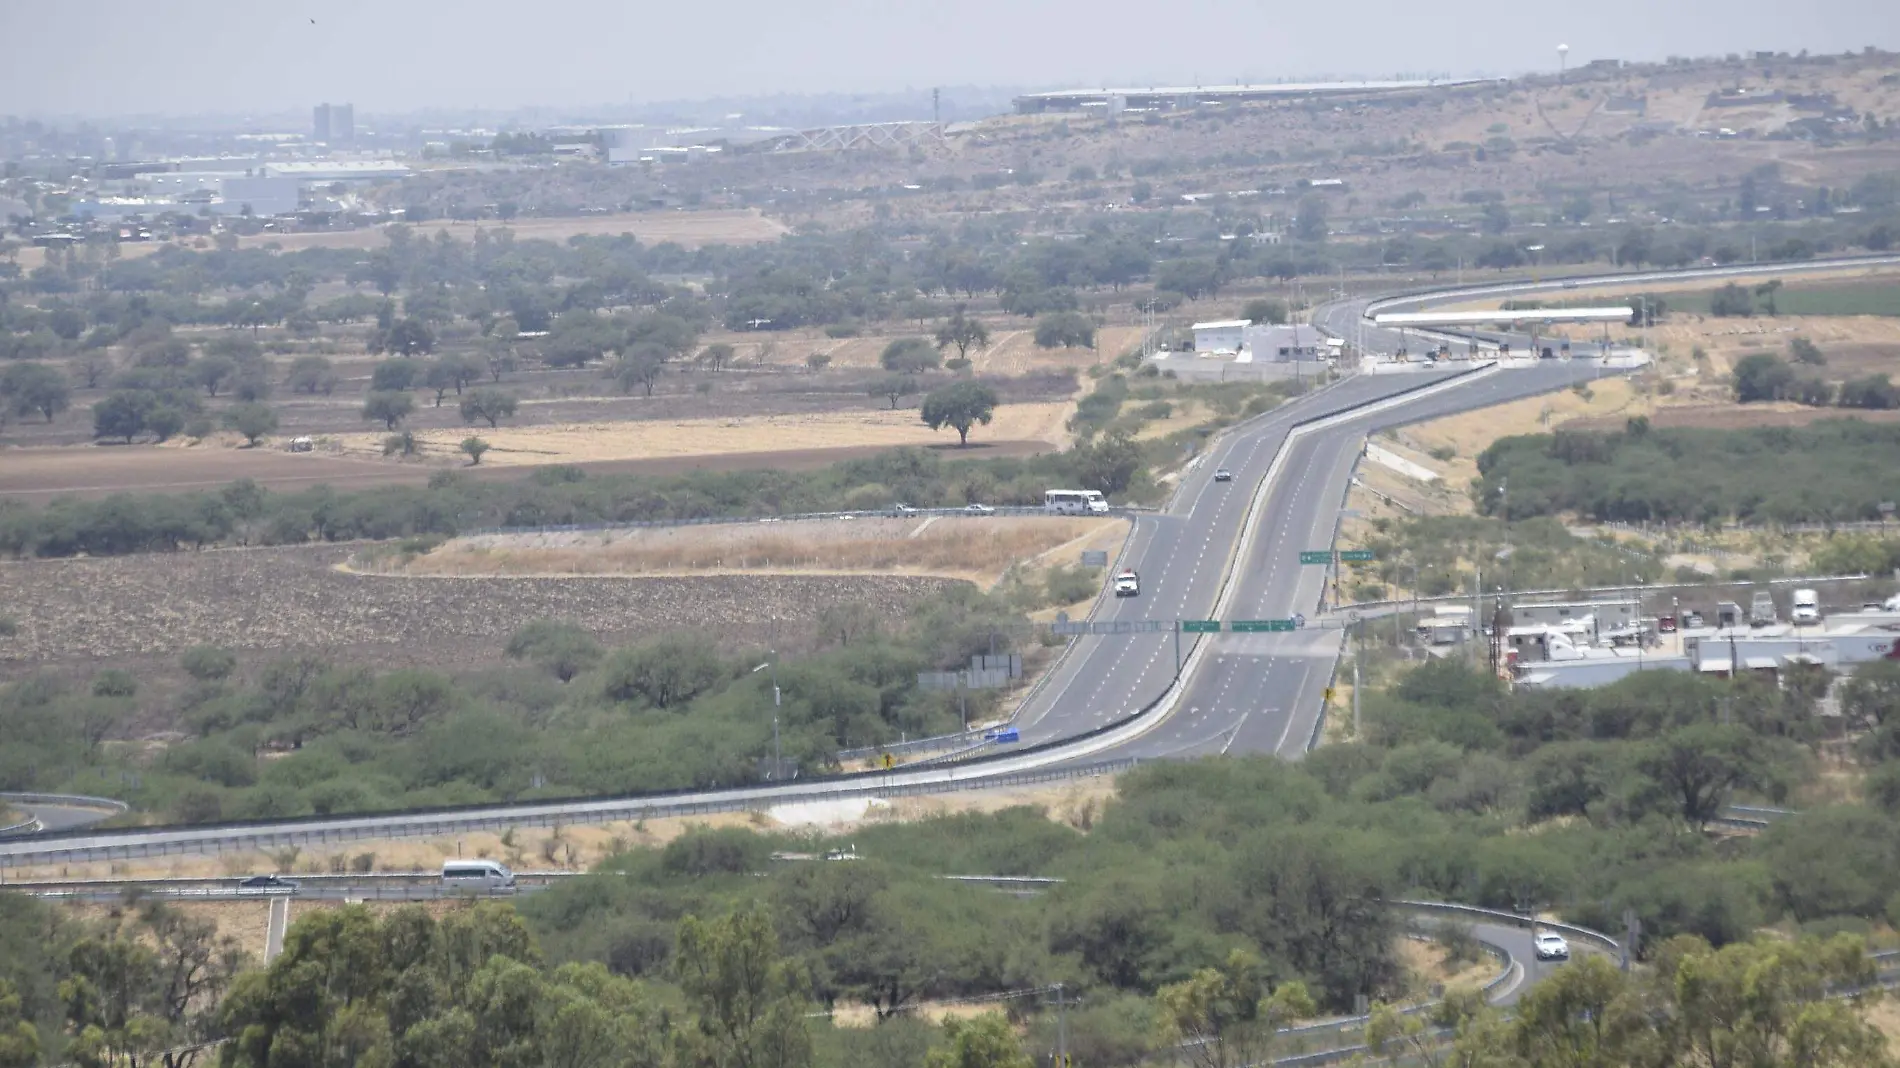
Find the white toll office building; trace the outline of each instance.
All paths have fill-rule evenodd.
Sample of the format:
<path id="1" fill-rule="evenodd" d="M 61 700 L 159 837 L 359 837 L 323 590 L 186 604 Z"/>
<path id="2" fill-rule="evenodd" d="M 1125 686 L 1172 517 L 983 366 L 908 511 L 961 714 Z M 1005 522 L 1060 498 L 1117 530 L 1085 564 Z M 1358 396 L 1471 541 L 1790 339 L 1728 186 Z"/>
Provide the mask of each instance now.
<path id="1" fill-rule="evenodd" d="M 1238 354 L 1243 348 L 1244 332 L 1251 324 L 1251 320 L 1239 319 L 1192 324 L 1191 328 L 1194 338 L 1194 346 L 1196 354 Z"/>

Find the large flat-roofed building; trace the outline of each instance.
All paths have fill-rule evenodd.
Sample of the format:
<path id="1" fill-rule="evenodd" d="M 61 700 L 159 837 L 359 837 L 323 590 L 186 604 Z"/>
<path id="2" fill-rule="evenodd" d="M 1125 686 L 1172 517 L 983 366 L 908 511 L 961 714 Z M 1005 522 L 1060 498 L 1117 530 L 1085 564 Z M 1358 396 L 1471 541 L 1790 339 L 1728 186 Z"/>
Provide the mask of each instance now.
<path id="1" fill-rule="evenodd" d="M 1377 81 L 1172 87 L 1079 89 L 1032 93 L 1014 99 L 1019 114 L 1037 114 L 1047 112 L 1085 112 L 1112 113 L 1122 111 L 1180 110 L 1210 105 L 1301 98 L 1385 94 L 1493 83 L 1493 78 L 1438 81 Z"/>

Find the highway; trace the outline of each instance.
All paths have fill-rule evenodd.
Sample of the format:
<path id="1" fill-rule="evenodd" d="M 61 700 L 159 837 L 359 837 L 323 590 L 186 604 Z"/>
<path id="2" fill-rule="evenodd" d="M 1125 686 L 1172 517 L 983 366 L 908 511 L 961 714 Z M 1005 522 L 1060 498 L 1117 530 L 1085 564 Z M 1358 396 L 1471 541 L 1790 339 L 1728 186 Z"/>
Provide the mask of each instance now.
<path id="1" fill-rule="evenodd" d="M 1386 428 L 1504 402 L 1569 385 L 1580 370 L 1546 365 L 1483 372 L 1464 385 L 1349 419 L 1301 436 L 1290 445 L 1281 475 L 1269 489 L 1259 520 L 1260 533 L 1246 559 L 1238 562 L 1229 620 L 1317 617 L 1326 568 L 1299 564 L 1301 550 L 1331 548 L 1335 522 L 1366 435 Z M 1104 755 L 1150 758 L 1232 753 L 1276 753 L 1295 760 L 1306 751 L 1340 650 L 1343 631 L 1311 628 L 1291 633 L 1223 633 L 1211 639 L 1209 655 L 1189 684 L 1175 715 L 1148 735 Z M 1599 373 L 1593 365 L 1585 363 L 1583 373 Z"/>
<path id="2" fill-rule="evenodd" d="M 314 818 L 233 826 L 72 832 L 0 840 L 0 866 L 170 854 L 233 851 L 489 828 L 720 811 L 809 798 L 947 789 L 1024 780 L 1082 762 L 1226 752 L 1302 753 L 1338 652 L 1339 632 L 1312 631 L 1283 635 L 1224 635 L 1181 647 L 1190 669 L 1185 685 L 1175 686 L 1173 634 L 1080 637 L 1018 717 L 1024 747 L 1007 747 L 988 760 L 841 779 L 719 789 L 679 795 L 491 805 L 452 811 Z M 1596 362 L 1578 359 L 1475 372 L 1469 363 L 1351 377 L 1225 433 L 1208 456 L 1188 471 L 1168 513 L 1138 519 L 1125 556 L 1143 574 L 1143 596 L 1104 604 L 1098 619 L 1277 618 L 1316 608 L 1321 569 L 1298 567 L 1298 551 L 1326 546 L 1362 438 L 1377 429 L 1532 395 L 1605 371 Z M 1354 301 L 1319 310 L 1316 322 L 1349 337 L 1366 302 Z M 1577 284 L 1628 283 L 1722 277 L 1707 271 L 1571 280 Z M 1470 289 L 1374 306 L 1561 287 L 1552 283 Z M 1841 264 L 1805 264 L 1727 273 L 1792 274 Z M 1221 464 L 1234 471 L 1234 482 L 1215 484 L 1211 472 Z M 1250 543 L 1229 581 L 1229 564 L 1243 539 Z M 1330 416 L 1325 424 L 1295 432 L 1296 423 Z M 1446 380 L 1463 371 L 1471 377 L 1454 385 Z"/>
<path id="3" fill-rule="evenodd" d="M 1201 619 L 1210 618 L 1251 500 L 1295 424 L 1447 380 L 1454 372 L 1421 371 L 1416 373 L 1354 377 L 1294 400 L 1231 431 L 1184 476 L 1171 509 L 1163 515 L 1137 518 L 1122 558 L 1140 572 L 1142 589 L 1139 597 L 1106 599 L 1093 619 L 1107 621 Z M 1161 696 L 1175 678 L 1176 636 L 1171 633 L 1079 636 L 1037 694 L 1015 718 L 1024 741 L 1031 744 L 1075 735 L 1126 717 Z M 1221 466 L 1233 472 L 1233 482 L 1216 483 L 1212 475 Z M 1184 657 L 1192 650 L 1191 635 L 1178 644 Z"/>

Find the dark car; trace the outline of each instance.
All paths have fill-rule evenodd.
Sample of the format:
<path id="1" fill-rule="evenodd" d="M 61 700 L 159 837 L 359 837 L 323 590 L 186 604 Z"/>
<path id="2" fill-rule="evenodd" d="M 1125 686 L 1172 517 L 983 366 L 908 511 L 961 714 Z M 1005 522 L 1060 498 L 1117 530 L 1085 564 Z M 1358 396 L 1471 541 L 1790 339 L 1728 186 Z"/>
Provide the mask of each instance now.
<path id="1" fill-rule="evenodd" d="M 1224 468 L 1218 468 L 1215 472 L 1213 477 L 1215 482 L 1228 482 L 1232 481 L 1232 473 L 1228 470 Z"/>
<path id="2" fill-rule="evenodd" d="M 295 891 L 299 885 L 295 880 L 286 879 L 276 875 L 255 875 L 242 880 L 238 883 L 239 889 L 262 890 L 276 890 Z"/>

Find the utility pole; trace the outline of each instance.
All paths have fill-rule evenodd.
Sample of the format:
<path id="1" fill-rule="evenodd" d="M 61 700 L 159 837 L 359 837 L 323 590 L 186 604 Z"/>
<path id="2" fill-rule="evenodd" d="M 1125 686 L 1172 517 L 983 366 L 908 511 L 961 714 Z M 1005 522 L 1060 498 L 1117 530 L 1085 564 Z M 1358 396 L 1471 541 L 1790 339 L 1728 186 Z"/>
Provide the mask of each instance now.
<path id="1" fill-rule="evenodd" d="M 1054 1005 L 1058 1011 L 1057 1052 L 1054 1068 L 1070 1068 L 1068 1048 L 1067 1009 L 1070 1005 L 1079 1003 L 1079 999 L 1067 999 L 1065 993 L 1065 985 L 1059 981 L 1052 986 L 1055 997 L 1047 1003 Z"/>
<path id="2" fill-rule="evenodd" d="M 1350 614 L 1354 637 L 1352 715 L 1353 736 L 1355 740 L 1362 740 L 1361 733 L 1360 699 L 1361 683 L 1361 662 L 1363 655 L 1363 634 L 1359 615 L 1356 611 Z"/>

